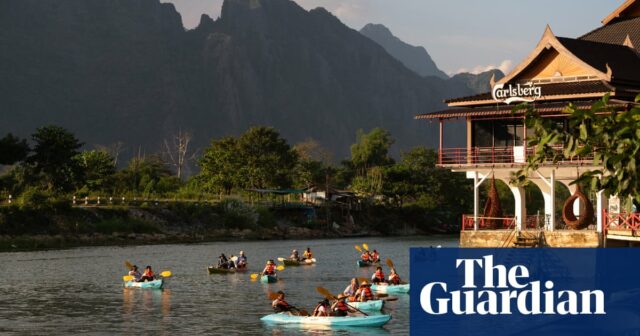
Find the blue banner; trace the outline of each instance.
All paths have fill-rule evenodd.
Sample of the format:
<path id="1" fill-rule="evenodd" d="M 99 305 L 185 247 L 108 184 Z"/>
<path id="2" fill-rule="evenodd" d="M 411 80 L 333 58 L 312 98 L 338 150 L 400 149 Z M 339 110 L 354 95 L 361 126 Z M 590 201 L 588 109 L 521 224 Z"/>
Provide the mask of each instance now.
<path id="1" fill-rule="evenodd" d="M 469 249 L 447 248 L 411 248 L 411 313 L 411 335 L 483 336 L 520 335 L 640 335 L 640 249 Z"/>

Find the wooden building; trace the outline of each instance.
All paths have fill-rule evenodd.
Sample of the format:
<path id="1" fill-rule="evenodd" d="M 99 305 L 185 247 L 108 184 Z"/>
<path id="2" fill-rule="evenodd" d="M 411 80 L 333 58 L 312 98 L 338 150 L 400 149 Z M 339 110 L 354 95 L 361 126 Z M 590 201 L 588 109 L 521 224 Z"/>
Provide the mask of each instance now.
<path id="1" fill-rule="evenodd" d="M 566 230 L 556 215 L 555 197 L 557 182 L 566 185 L 571 193 L 575 193 L 575 186 L 569 185 L 579 173 L 598 168 L 593 163 L 592 156 L 577 157 L 555 164 L 542 165 L 532 176 L 531 180 L 540 190 L 545 201 L 543 223 L 539 224 L 527 214 L 525 194 L 523 187 L 509 185 L 514 197 L 514 213 L 504 218 L 502 224 L 488 229 L 480 212 L 479 187 L 489 177 L 509 183 L 511 173 L 521 168 L 534 149 L 526 146 L 527 130 L 524 126 L 524 111 L 513 113 L 515 102 L 530 102 L 544 118 L 553 118 L 559 123 L 566 123 L 566 116 L 561 113 L 570 101 L 581 107 L 588 108 L 607 93 L 611 95 L 609 110 L 628 109 L 640 91 L 640 0 L 628 0 L 604 19 L 600 27 L 577 38 L 557 37 L 547 25 L 540 41 L 530 54 L 503 79 L 491 82 L 492 91 L 472 96 L 456 98 L 445 101 L 449 109 L 418 115 L 416 119 L 440 123 L 439 166 L 466 173 L 474 182 L 474 214 L 463 216 L 461 246 L 509 246 L 520 245 L 571 246 L 575 247 L 612 245 L 620 241 L 636 241 L 636 229 L 640 230 L 640 221 L 632 214 L 609 211 L 607 198 L 599 191 L 593 199 L 595 216 L 594 223 L 584 230 Z M 449 148 L 442 141 L 447 122 L 466 120 L 466 148 Z M 574 214 L 580 216 L 578 205 Z"/>

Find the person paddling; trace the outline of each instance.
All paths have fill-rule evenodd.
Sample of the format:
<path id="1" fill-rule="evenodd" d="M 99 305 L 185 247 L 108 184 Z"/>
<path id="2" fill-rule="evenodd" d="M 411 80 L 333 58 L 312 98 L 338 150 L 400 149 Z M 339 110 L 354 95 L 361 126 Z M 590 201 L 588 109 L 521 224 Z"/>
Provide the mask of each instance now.
<path id="1" fill-rule="evenodd" d="M 239 255 L 237 259 L 236 266 L 238 269 L 242 269 L 246 268 L 247 264 L 247 258 L 244 253 L 244 251 L 240 251 Z"/>
<path id="2" fill-rule="evenodd" d="M 375 299 L 374 298 L 374 297 L 370 287 L 372 286 L 365 280 L 360 284 L 360 286 L 358 290 L 355 295 L 355 301 L 360 302 L 364 302 Z"/>
<path id="3" fill-rule="evenodd" d="M 143 274 L 139 281 L 139 282 L 154 281 L 155 279 L 155 274 L 153 271 L 151 266 L 146 266 Z"/>
<path id="4" fill-rule="evenodd" d="M 376 269 L 375 273 L 373 274 L 371 279 L 373 283 L 382 283 L 386 282 L 386 279 L 381 266 L 378 266 Z"/>
<path id="5" fill-rule="evenodd" d="M 358 278 L 352 278 L 350 284 L 344 289 L 343 294 L 349 296 L 350 300 L 351 301 L 355 300 L 355 295 L 356 293 L 359 288 L 359 283 L 357 279 Z"/>
<path id="6" fill-rule="evenodd" d="M 295 261 L 300 261 L 299 255 L 297 250 L 294 249 L 292 252 L 291 257 L 290 255 L 289 259 Z"/>
<path id="7" fill-rule="evenodd" d="M 396 273 L 395 268 L 391 268 L 390 274 L 388 280 L 389 284 L 396 285 L 397 285 L 401 284 L 401 280 L 398 274 Z"/>
<path id="8" fill-rule="evenodd" d="M 277 292 L 277 297 L 276 299 L 272 301 L 272 307 L 276 313 L 290 312 L 295 308 L 288 304 L 288 303 L 285 299 L 285 294 L 282 290 Z"/>
<path id="9" fill-rule="evenodd" d="M 273 260 L 269 260 L 266 265 L 262 272 L 262 275 L 268 275 L 275 276 L 276 274 L 276 270 L 275 263 Z"/>
<path id="10" fill-rule="evenodd" d="M 361 258 L 363 262 L 369 263 L 371 262 L 370 260 L 370 256 L 369 251 L 365 251 L 361 254 Z"/>
<path id="11" fill-rule="evenodd" d="M 140 282 L 142 275 L 139 271 L 137 265 L 133 265 L 131 270 L 129 271 L 128 275 L 135 277 L 133 281 Z"/>
<path id="12" fill-rule="evenodd" d="M 337 298 L 337 299 L 334 303 L 331 308 L 333 315 L 336 316 L 342 317 L 346 316 L 351 312 L 355 312 L 355 310 L 349 306 L 346 302 L 347 296 L 343 294 L 340 294 Z"/>
<path id="13" fill-rule="evenodd" d="M 312 314 L 312 316 L 317 317 L 324 317 L 329 316 L 329 311 L 330 307 L 329 300 L 327 299 L 323 299 L 325 300 L 319 301 Z"/>
<path id="14" fill-rule="evenodd" d="M 223 252 L 219 257 L 218 260 L 217 267 L 221 269 L 228 269 L 229 267 L 228 259 L 227 258 Z"/>
<path id="15" fill-rule="evenodd" d="M 371 255 L 371 262 L 375 263 L 380 261 L 380 256 L 378 252 L 374 249 L 372 254 Z"/>
<path id="16" fill-rule="evenodd" d="M 303 254 L 303 259 L 309 260 L 313 258 L 313 255 L 309 247 L 307 247 L 307 248 Z"/>

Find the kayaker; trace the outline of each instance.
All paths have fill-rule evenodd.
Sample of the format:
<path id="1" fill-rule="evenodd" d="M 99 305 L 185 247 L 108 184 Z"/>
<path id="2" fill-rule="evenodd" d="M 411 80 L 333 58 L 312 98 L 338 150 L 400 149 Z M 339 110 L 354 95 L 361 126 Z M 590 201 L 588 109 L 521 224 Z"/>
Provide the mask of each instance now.
<path id="1" fill-rule="evenodd" d="M 307 248 L 303 254 L 303 259 L 312 259 L 313 257 L 313 255 L 309 247 L 307 247 Z"/>
<path id="2" fill-rule="evenodd" d="M 244 251 L 240 251 L 238 258 L 237 257 L 236 267 L 240 269 L 241 268 L 246 268 L 247 264 L 247 258 L 244 253 Z"/>
<path id="3" fill-rule="evenodd" d="M 374 249 L 372 254 L 371 255 L 371 262 L 375 263 L 378 262 L 379 262 L 380 258 L 379 253 Z"/>
<path id="4" fill-rule="evenodd" d="M 327 299 L 323 299 L 325 300 L 319 301 L 312 314 L 312 316 L 316 316 L 323 317 L 329 316 L 329 311 L 330 307 L 329 300 Z"/>
<path id="5" fill-rule="evenodd" d="M 235 260 L 238 258 L 232 255 L 231 255 L 229 259 L 228 260 L 228 268 L 230 269 L 234 269 L 236 268 L 236 264 Z"/>
<path id="6" fill-rule="evenodd" d="M 375 273 L 373 274 L 371 279 L 373 283 L 382 283 L 386 282 L 386 279 L 381 266 L 378 266 L 376 269 Z"/>
<path id="7" fill-rule="evenodd" d="M 347 296 L 343 294 L 340 294 L 337 298 L 337 299 L 334 303 L 331 308 L 333 315 L 336 316 L 342 317 L 347 316 L 349 312 L 355 312 L 355 310 L 349 306 L 346 302 Z"/>
<path id="8" fill-rule="evenodd" d="M 132 276 L 134 277 L 134 281 L 139 282 L 142 276 L 142 275 L 139 271 L 137 265 L 133 265 L 131 270 L 129 271 L 128 275 Z"/>
<path id="9" fill-rule="evenodd" d="M 358 278 L 352 278 L 350 284 L 344 289 L 343 294 L 348 296 L 349 298 L 350 296 L 350 300 L 355 300 L 355 295 L 359 287 L 359 283 L 357 279 Z"/>
<path id="10" fill-rule="evenodd" d="M 139 281 L 139 282 L 154 281 L 155 279 L 155 274 L 152 270 L 152 267 L 150 266 L 146 266 L 143 274 Z"/>
<path id="11" fill-rule="evenodd" d="M 228 259 L 227 258 L 223 252 L 219 257 L 217 267 L 221 269 L 228 269 L 229 267 Z"/>
<path id="12" fill-rule="evenodd" d="M 390 274 L 388 280 L 389 280 L 389 284 L 395 285 L 399 285 L 401 282 L 401 280 L 398 274 L 396 273 L 395 268 L 391 268 Z"/>
<path id="13" fill-rule="evenodd" d="M 362 261 L 367 262 L 365 263 L 369 263 L 371 262 L 370 260 L 370 256 L 369 251 L 364 251 L 361 256 Z"/>
<path id="14" fill-rule="evenodd" d="M 282 290 L 277 292 L 278 295 L 276 299 L 272 301 L 272 307 L 276 313 L 287 312 L 291 312 L 294 307 L 293 307 L 286 302 L 285 298 L 285 294 Z"/>
<path id="15" fill-rule="evenodd" d="M 371 286 L 366 280 L 361 283 L 359 288 L 355 296 L 355 301 L 362 302 L 363 302 L 375 299 L 371 290 Z"/>
<path id="16" fill-rule="evenodd" d="M 292 252 L 291 257 L 290 255 L 289 259 L 295 261 L 300 261 L 299 255 L 297 250 L 294 249 Z"/>
<path id="17" fill-rule="evenodd" d="M 276 270 L 275 263 L 273 260 L 269 260 L 263 270 L 262 275 L 276 275 Z"/>

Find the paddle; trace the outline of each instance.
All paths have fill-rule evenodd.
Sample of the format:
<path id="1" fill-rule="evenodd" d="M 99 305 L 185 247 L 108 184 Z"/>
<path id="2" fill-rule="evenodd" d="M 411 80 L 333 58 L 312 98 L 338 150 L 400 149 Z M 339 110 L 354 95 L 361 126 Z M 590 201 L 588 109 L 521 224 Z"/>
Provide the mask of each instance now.
<path id="1" fill-rule="evenodd" d="M 395 269 L 394 264 L 390 258 L 387 258 L 386 261 L 386 263 L 388 267 L 394 269 L 394 267 Z"/>
<path id="2" fill-rule="evenodd" d="M 123 276 L 123 281 L 127 282 L 132 281 L 136 278 L 135 277 L 130 275 L 125 275 L 127 276 Z"/>
<path id="3" fill-rule="evenodd" d="M 358 252 L 362 253 L 363 252 L 360 246 L 356 245 L 355 244 L 355 248 Z"/>
<path id="4" fill-rule="evenodd" d="M 261 273 L 254 273 L 250 275 L 250 277 L 252 280 L 256 280 L 260 274 Z M 282 271 L 286 268 L 285 267 L 284 265 L 278 265 L 275 270 Z"/>
<path id="5" fill-rule="evenodd" d="M 133 263 L 132 265 L 129 261 L 125 261 L 124 263 L 126 268 L 130 270 L 134 269 L 133 268 Z"/>
<path id="6" fill-rule="evenodd" d="M 337 297 L 333 296 L 330 291 L 329 292 L 326 288 L 320 287 L 316 287 L 317 292 L 324 296 L 326 298 L 330 300 L 338 300 Z M 349 303 L 345 303 L 348 304 L 346 305 L 361 313 L 365 316 L 369 316 L 366 313 L 353 306 L 349 305 Z"/>
<path id="7" fill-rule="evenodd" d="M 172 276 L 172 272 L 170 271 L 164 271 L 160 273 L 160 277 L 161 276 L 165 278 L 171 277 Z"/>
<path id="8" fill-rule="evenodd" d="M 365 243 L 362 244 L 362 245 L 365 250 L 369 251 L 369 248 L 367 244 Z"/>
<path id="9" fill-rule="evenodd" d="M 285 262 L 283 261 L 287 259 L 280 257 L 276 259 L 279 261 L 282 262 Z"/>

